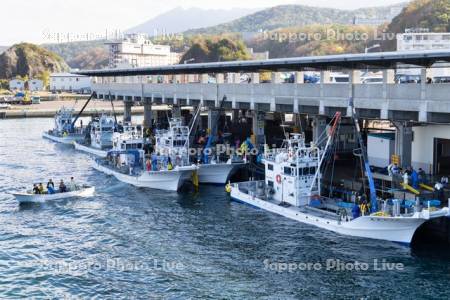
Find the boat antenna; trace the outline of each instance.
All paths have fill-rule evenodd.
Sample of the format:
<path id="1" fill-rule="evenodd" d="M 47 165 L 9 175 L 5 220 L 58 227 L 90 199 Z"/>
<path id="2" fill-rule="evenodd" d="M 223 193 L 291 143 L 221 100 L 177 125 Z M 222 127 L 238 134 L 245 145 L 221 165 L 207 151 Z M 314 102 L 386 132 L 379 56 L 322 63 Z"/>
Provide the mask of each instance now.
<path id="1" fill-rule="evenodd" d="M 117 117 L 116 115 L 114 106 L 111 94 L 111 91 L 109 91 L 109 97 L 108 95 L 111 105 L 113 114 L 115 121 L 115 122 L 116 127 L 118 123 L 117 121 Z"/>

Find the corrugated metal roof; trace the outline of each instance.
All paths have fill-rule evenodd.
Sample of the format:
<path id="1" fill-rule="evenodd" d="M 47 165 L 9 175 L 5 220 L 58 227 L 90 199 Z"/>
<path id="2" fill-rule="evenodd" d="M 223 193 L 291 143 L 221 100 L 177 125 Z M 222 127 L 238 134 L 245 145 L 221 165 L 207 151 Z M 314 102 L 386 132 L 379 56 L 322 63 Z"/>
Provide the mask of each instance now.
<path id="1" fill-rule="evenodd" d="M 327 70 L 336 68 L 349 69 L 357 69 L 369 67 L 386 68 L 395 68 L 397 64 L 409 64 L 421 66 L 430 66 L 436 62 L 450 62 L 450 49 L 443 49 L 441 50 L 386 52 L 319 56 L 299 57 L 262 60 L 235 61 L 206 63 L 183 64 L 154 67 L 128 68 L 122 69 L 86 70 L 74 72 L 76 74 L 92 76 L 124 76 L 147 75 L 188 74 L 238 72 L 284 71 L 291 71 L 308 69 Z"/>

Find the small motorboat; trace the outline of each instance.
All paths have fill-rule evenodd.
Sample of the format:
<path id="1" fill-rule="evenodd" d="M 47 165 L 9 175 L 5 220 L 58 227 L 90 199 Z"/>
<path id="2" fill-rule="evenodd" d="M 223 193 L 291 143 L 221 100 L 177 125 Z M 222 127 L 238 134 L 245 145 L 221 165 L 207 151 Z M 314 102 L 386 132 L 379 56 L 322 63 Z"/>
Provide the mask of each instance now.
<path id="1" fill-rule="evenodd" d="M 86 185 L 82 185 L 77 189 L 73 191 L 64 192 L 64 193 L 57 192 L 53 194 L 35 194 L 31 191 L 23 192 L 12 193 L 15 197 L 19 203 L 43 203 L 47 201 L 59 200 L 76 197 L 89 197 L 93 196 L 95 191 L 95 187 Z"/>

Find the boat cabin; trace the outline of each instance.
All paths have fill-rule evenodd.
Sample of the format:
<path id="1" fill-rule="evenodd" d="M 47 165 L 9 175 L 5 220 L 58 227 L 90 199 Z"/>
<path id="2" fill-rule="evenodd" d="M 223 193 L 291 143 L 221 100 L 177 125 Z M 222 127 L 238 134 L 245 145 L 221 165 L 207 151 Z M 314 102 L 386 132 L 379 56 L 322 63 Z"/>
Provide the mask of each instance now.
<path id="1" fill-rule="evenodd" d="M 296 206 L 309 205 L 311 197 L 320 196 L 320 183 L 321 175 L 319 169 L 321 150 L 314 145 L 306 146 L 305 141 L 304 134 L 293 134 L 290 138 L 284 141 L 284 147 L 277 149 L 266 150 L 263 161 L 265 168 L 265 182 L 268 189 L 268 193 L 274 200 Z"/>

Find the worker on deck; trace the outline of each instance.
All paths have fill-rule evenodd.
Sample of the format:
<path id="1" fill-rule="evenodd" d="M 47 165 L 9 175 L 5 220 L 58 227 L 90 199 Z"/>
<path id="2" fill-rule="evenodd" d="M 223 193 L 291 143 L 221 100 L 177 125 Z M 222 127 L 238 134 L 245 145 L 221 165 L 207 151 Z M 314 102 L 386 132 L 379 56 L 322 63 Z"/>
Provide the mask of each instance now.
<path id="1" fill-rule="evenodd" d="M 426 175 L 425 171 L 421 168 L 418 169 L 418 174 L 419 184 L 423 184 L 426 183 Z"/>
<path id="2" fill-rule="evenodd" d="M 359 205 L 358 205 L 355 203 L 352 209 L 352 215 L 353 219 L 355 219 L 361 216 L 361 211 Z"/>
<path id="3" fill-rule="evenodd" d="M 407 171 L 404 171 L 402 176 L 403 178 L 403 183 L 404 185 L 408 185 L 409 183 L 409 176 Z"/>
<path id="4" fill-rule="evenodd" d="M 436 182 L 435 186 L 434 187 L 435 193 L 435 197 L 441 201 L 441 202 L 445 202 L 445 198 L 444 185 L 440 182 Z"/>
<path id="5" fill-rule="evenodd" d="M 173 170 L 173 166 L 171 160 L 171 159 L 172 158 L 168 157 L 167 165 L 167 169 L 170 171 L 171 170 Z"/>
<path id="6" fill-rule="evenodd" d="M 419 176 L 415 169 L 413 168 L 411 168 L 411 178 L 412 186 L 413 188 L 418 189 L 419 187 Z"/>
<path id="7" fill-rule="evenodd" d="M 146 162 L 146 169 L 147 171 L 151 171 L 151 163 L 150 159 L 147 159 Z"/>

